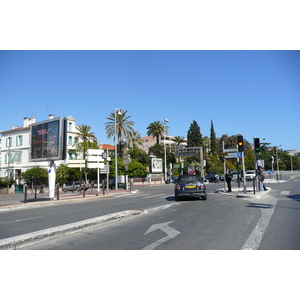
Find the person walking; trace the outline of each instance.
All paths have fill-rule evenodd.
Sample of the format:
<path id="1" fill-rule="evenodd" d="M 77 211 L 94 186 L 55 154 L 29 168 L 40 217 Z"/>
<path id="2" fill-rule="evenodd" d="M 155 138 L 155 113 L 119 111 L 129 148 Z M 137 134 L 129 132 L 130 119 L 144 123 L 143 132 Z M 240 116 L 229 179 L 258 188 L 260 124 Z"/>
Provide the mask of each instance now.
<path id="1" fill-rule="evenodd" d="M 232 174 L 229 168 L 226 169 L 225 179 L 227 183 L 228 188 L 228 192 L 229 192 L 233 191 L 231 190 L 231 186 Z"/>

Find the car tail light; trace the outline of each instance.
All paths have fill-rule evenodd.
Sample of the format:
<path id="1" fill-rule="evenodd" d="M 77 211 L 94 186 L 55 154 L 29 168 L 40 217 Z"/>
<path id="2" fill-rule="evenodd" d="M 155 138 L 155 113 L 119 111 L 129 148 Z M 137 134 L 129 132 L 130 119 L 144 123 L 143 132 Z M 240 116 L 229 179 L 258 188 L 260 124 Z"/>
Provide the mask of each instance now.
<path id="1" fill-rule="evenodd" d="M 176 189 L 181 189 L 180 185 L 178 183 L 176 186 Z"/>
<path id="2" fill-rule="evenodd" d="M 202 183 L 200 186 L 201 189 L 204 189 L 205 187 L 204 183 L 203 185 Z"/>

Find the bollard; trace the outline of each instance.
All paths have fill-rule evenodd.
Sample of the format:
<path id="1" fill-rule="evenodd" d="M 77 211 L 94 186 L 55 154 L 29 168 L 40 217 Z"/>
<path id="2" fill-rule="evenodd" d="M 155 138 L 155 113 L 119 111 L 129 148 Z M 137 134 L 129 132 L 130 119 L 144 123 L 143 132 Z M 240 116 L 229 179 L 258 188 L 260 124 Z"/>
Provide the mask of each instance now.
<path id="1" fill-rule="evenodd" d="M 35 200 L 37 197 L 37 187 L 35 187 Z"/>
<path id="2" fill-rule="evenodd" d="M 24 202 L 27 203 L 27 185 L 25 185 L 24 190 Z"/>
<path id="3" fill-rule="evenodd" d="M 83 185 L 83 198 L 85 198 L 85 189 L 86 185 L 84 183 Z"/>
<path id="4" fill-rule="evenodd" d="M 254 177 L 253 180 L 253 193 L 255 194 L 256 193 L 255 189 L 256 181 L 256 177 Z"/>
<path id="5" fill-rule="evenodd" d="M 57 200 L 59 200 L 59 184 L 57 184 L 56 189 Z"/>

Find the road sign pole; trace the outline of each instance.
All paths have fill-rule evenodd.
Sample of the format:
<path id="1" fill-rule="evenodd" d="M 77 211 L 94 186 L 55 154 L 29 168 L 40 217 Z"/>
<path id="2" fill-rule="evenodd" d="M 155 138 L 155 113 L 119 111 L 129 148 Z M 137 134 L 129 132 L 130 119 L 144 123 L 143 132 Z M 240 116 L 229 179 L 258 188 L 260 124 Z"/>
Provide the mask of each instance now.
<path id="1" fill-rule="evenodd" d="M 244 185 L 243 183 L 244 188 L 244 192 L 246 195 L 247 191 L 246 183 L 245 172 L 245 168 L 244 155 L 244 151 L 242 151 L 242 160 L 243 176 L 244 181 L 243 179 L 243 181 Z"/>

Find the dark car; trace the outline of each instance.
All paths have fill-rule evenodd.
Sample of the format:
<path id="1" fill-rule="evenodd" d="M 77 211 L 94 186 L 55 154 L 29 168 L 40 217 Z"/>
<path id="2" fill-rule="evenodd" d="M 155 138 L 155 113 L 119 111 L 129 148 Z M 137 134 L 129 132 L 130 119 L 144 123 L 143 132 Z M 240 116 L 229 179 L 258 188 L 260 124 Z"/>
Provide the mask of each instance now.
<path id="1" fill-rule="evenodd" d="M 115 187 L 116 183 L 114 178 L 112 179 L 110 179 L 109 182 L 109 189 L 115 189 Z M 118 182 L 118 188 L 122 188 L 125 189 L 126 187 L 125 188 L 125 183 L 122 183 Z M 102 185 L 102 186 L 104 185 L 105 190 L 107 186 L 106 181 L 107 180 L 105 180 Z"/>
<path id="2" fill-rule="evenodd" d="M 73 190 L 78 192 L 79 191 L 81 190 L 79 189 L 83 190 L 83 183 L 81 186 L 80 182 L 75 182 L 73 183 L 68 185 L 62 188 L 62 191 L 66 192 L 69 191 L 73 191 Z M 85 189 L 86 191 L 89 187 L 88 184 L 86 184 Z"/>
<path id="3" fill-rule="evenodd" d="M 206 188 L 205 185 L 199 176 L 195 175 L 191 175 L 183 174 L 185 175 L 180 175 L 175 185 L 175 200 L 178 200 L 182 198 L 196 198 L 206 200 L 207 198 Z"/>

